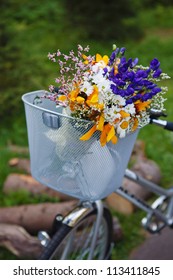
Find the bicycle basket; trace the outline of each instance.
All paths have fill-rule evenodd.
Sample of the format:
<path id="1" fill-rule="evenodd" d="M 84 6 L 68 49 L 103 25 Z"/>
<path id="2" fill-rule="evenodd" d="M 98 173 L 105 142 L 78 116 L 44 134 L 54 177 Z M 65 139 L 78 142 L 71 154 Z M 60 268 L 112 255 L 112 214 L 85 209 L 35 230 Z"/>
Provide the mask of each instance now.
<path id="1" fill-rule="evenodd" d="M 121 185 L 125 170 L 129 160 L 138 132 L 138 130 L 119 140 L 117 144 L 108 143 L 105 147 L 101 147 L 99 140 L 99 132 L 96 132 L 90 140 L 86 141 L 79 140 L 80 137 L 90 129 L 93 124 L 90 121 L 80 120 L 64 115 L 61 107 L 56 107 L 55 103 L 47 99 L 37 99 L 40 101 L 35 104 L 36 97 L 45 96 L 43 90 L 23 94 L 22 99 L 25 105 L 25 109 L 28 133 L 29 148 L 30 152 L 31 170 L 32 176 L 38 181 L 47 186 L 65 194 L 84 200 L 94 201 L 106 197 Z"/>

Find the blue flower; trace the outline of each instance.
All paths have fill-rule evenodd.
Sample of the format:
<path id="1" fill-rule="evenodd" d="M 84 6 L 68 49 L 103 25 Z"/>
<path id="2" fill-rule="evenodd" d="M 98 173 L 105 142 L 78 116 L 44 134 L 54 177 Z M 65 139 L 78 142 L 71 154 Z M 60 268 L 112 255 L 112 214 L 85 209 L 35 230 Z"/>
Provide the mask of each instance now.
<path id="1" fill-rule="evenodd" d="M 108 72 L 108 70 L 106 66 L 103 70 L 104 73 L 103 74 L 104 77 Z"/>
<path id="2" fill-rule="evenodd" d="M 152 94 L 155 95 L 160 92 L 161 92 L 161 88 L 157 87 L 156 87 L 152 89 Z"/>
<path id="3" fill-rule="evenodd" d="M 135 73 L 132 71 L 127 71 L 122 77 L 122 79 L 131 81 L 132 82 L 133 81 L 135 77 Z"/>
<path id="4" fill-rule="evenodd" d="M 115 84 L 111 84 L 110 88 L 111 88 L 113 93 L 115 94 L 119 94 L 119 90 L 117 86 Z"/>
<path id="5" fill-rule="evenodd" d="M 141 70 L 141 69 L 137 71 L 136 74 L 136 78 L 147 78 L 148 76 L 148 72 L 144 70 Z"/>
<path id="6" fill-rule="evenodd" d="M 145 102 L 146 101 L 152 98 L 152 96 L 151 92 L 149 92 L 145 93 L 141 98 L 141 101 Z"/>
<path id="7" fill-rule="evenodd" d="M 154 58 L 150 63 L 150 69 L 155 70 L 157 70 L 159 68 L 160 64 L 160 63 L 157 58 Z"/>
<path id="8" fill-rule="evenodd" d="M 116 50 L 112 52 L 111 56 L 110 56 L 108 65 L 112 65 L 114 61 L 120 50 L 119 48 L 116 48 Z"/>
<path id="9" fill-rule="evenodd" d="M 133 103 L 133 99 L 132 98 L 128 98 L 126 101 L 126 105 L 131 104 Z"/>
<path id="10" fill-rule="evenodd" d="M 135 58 L 133 62 L 132 60 L 131 67 L 132 68 L 136 66 L 138 62 L 138 58 Z"/>
<path id="11" fill-rule="evenodd" d="M 163 71 L 159 68 L 154 72 L 153 77 L 154 78 L 158 78 L 162 72 Z"/>
<path id="12" fill-rule="evenodd" d="M 134 92 L 134 88 L 130 85 L 129 85 L 126 90 L 127 91 L 127 95 L 132 95 Z"/>
<path id="13" fill-rule="evenodd" d="M 126 48 L 122 47 L 120 50 L 120 54 L 123 56 L 126 50 Z"/>

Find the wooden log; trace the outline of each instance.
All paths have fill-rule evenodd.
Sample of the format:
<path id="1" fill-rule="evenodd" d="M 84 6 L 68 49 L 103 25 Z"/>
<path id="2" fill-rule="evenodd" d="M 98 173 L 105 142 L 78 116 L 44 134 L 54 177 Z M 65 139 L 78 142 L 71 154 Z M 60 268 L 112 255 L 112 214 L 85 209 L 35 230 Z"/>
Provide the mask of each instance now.
<path id="1" fill-rule="evenodd" d="M 133 165 L 132 170 L 136 173 L 140 175 L 148 180 L 149 180 L 157 184 L 160 183 L 162 177 L 160 169 L 158 165 L 153 161 L 146 158 L 142 158 L 144 159 L 139 160 Z"/>
<path id="2" fill-rule="evenodd" d="M 21 227 L 25 228 L 25 230 L 31 234 L 36 234 L 40 230 L 50 230 L 54 219 L 57 214 L 62 214 L 63 216 L 67 214 L 74 206 L 76 203 L 76 201 L 67 201 L 69 202 L 53 203 L 47 203 L 33 204 L 17 206 L 7 207 L 0 208 L 0 223 L 4 223 L 23 226 Z"/>
<path id="3" fill-rule="evenodd" d="M 110 194 L 106 199 L 106 202 L 110 208 L 111 208 L 116 211 L 125 215 L 129 215 L 133 213 L 135 210 L 135 206 L 130 202 L 119 195 L 115 193 Z"/>
<path id="4" fill-rule="evenodd" d="M 14 158 L 10 159 L 8 163 L 9 163 L 9 166 L 18 168 L 19 169 L 25 171 L 30 174 L 31 173 L 30 166 L 30 161 L 29 159 L 21 158 Z"/>
<path id="5" fill-rule="evenodd" d="M 5 248 L 12 252 L 15 255 L 19 257 L 25 258 L 36 259 L 40 255 L 42 248 L 42 247 L 39 241 L 36 237 L 31 236 L 25 229 L 20 226 L 15 225 L 11 225 L 2 223 L 2 225 L 0 222 L 0 246 Z"/>
<path id="6" fill-rule="evenodd" d="M 13 144 L 9 142 L 7 147 L 11 152 L 15 152 L 15 153 L 28 155 L 29 153 L 29 148 L 27 147 L 18 146 Z"/>
<path id="7" fill-rule="evenodd" d="M 122 240 L 123 236 L 123 231 L 118 219 L 115 215 L 113 218 L 113 230 L 112 234 L 113 235 L 112 237 L 114 243 L 115 241 L 115 243 L 121 240 Z"/>
<path id="8" fill-rule="evenodd" d="M 145 144 L 144 141 L 138 139 L 135 143 L 134 147 L 133 148 L 132 154 L 131 155 L 130 160 L 132 163 L 133 165 L 136 161 L 146 158 L 145 148 Z"/>
<path id="9" fill-rule="evenodd" d="M 4 223 L 0 223 L 0 246 L 5 248 L 12 252 L 15 255 L 22 258 L 37 259 L 40 254 L 43 248 L 42 247 L 39 240 L 35 237 L 29 234 L 23 227 L 16 225 L 8 224 Z M 115 216 L 113 222 L 113 241 L 116 242 L 122 239 L 123 233 L 122 235 L 122 230 L 118 220 Z M 80 232 L 79 233 L 79 234 L 74 241 L 75 246 L 77 246 L 79 238 L 81 239 Z M 82 237 L 83 243 L 87 237 L 85 234 Z"/>
<path id="10" fill-rule="evenodd" d="M 135 157 L 136 161 L 132 168 L 131 168 L 134 172 L 151 181 L 155 183 L 159 183 L 161 179 L 161 174 L 160 169 L 157 164 L 153 161 L 139 156 L 140 157 Z M 117 194 L 113 193 L 114 194 L 109 195 L 107 199 L 106 200 L 109 206 L 115 210 L 120 212 L 126 215 L 128 215 L 132 213 L 136 210 L 136 206 L 124 198 Z M 130 180 L 124 177 L 122 185 L 124 189 L 126 189 L 129 193 L 133 194 L 140 199 L 144 200 L 144 201 L 148 199 L 152 194 L 149 190 Z"/>
<path id="11" fill-rule="evenodd" d="M 59 192 L 54 190 L 50 188 L 45 186 L 37 181 L 30 175 L 14 173 L 10 174 L 9 174 L 6 179 L 3 186 L 3 191 L 6 195 L 7 194 L 11 192 L 22 190 L 25 190 L 34 195 L 46 194 L 47 195 L 50 197 L 54 197 L 59 198 L 60 201 L 65 201 L 74 199 L 72 197 Z"/>

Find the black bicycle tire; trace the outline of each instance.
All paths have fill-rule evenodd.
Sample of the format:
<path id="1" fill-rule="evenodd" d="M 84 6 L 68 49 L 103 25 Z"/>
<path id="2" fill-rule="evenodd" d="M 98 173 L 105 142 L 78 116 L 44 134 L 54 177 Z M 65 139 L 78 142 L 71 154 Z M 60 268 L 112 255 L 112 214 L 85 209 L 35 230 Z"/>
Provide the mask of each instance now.
<path id="1" fill-rule="evenodd" d="M 61 244 L 63 241 L 74 228 L 62 223 L 61 225 L 50 241 L 46 248 L 43 251 L 39 259 L 42 260 L 50 260 L 54 253 Z M 103 217 L 106 223 L 107 229 L 107 238 L 105 246 L 107 246 L 106 247 L 103 260 L 104 259 L 106 259 L 109 257 L 109 253 L 111 249 L 112 241 L 112 232 L 113 228 L 112 221 L 112 216 L 109 210 L 105 206 L 103 209 Z M 82 222 L 92 215 L 97 215 L 97 210 L 95 209 L 93 209 L 90 213 L 83 217 L 81 221 Z M 80 224 L 78 224 L 74 226 L 76 227 Z"/>

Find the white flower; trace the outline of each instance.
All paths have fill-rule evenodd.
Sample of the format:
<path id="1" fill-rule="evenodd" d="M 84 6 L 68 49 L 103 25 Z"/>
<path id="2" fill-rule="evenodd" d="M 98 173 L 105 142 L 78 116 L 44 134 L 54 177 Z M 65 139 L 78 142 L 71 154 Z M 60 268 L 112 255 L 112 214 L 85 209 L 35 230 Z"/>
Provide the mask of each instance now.
<path id="1" fill-rule="evenodd" d="M 134 104 L 133 103 L 131 104 L 126 105 L 124 110 L 128 113 L 132 115 L 133 115 L 137 112 L 136 111 Z"/>
<path id="2" fill-rule="evenodd" d="M 111 94 L 111 97 L 110 98 L 114 104 L 118 105 L 119 108 L 120 106 L 120 108 L 125 105 L 126 102 L 124 98 L 119 95 Z"/>
<path id="3" fill-rule="evenodd" d="M 100 68 L 100 65 L 99 67 L 98 63 L 94 64 L 92 67 L 92 71 L 95 73 L 99 72 Z"/>
<path id="4" fill-rule="evenodd" d="M 114 120 L 121 119 L 121 114 L 119 113 L 120 109 L 116 106 L 112 106 L 111 108 L 107 107 L 104 109 L 105 121 L 112 123 L 113 123 Z"/>
<path id="5" fill-rule="evenodd" d="M 124 138 L 129 131 L 129 122 L 130 118 L 125 118 L 127 119 L 123 119 L 122 121 L 117 124 L 116 130 L 120 138 Z M 124 127 L 123 123 L 127 123 L 126 124 Z"/>
<path id="6" fill-rule="evenodd" d="M 105 60 L 100 60 L 99 62 L 95 63 L 92 67 L 92 71 L 96 73 L 100 71 L 100 69 L 102 69 L 108 66 L 107 65 L 104 61 Z"/>
<path id="7" fill-rule="evenodd" d="M 120 125 L 117 127 L 117 132 L 119 136 L 119 138 L 124 138 L 126 135 L 126 129 L 122 129 Z"/>
<path id="8" fill-rule="evenodd" d="M 96 73 L 93 73 L 90 77 L 95 84 L 97 84 L 106 79 L 104 79 L 103 73 L 104 72 L 100 71 Z"/>
<path id="9" fill-rule="evenodd" d="M 84 81 L 84 82 L 81 87 L 80 86 L 81 91 L 85 92 L 87 95 L 88 97 L 93 91 L 93 87 L 90 82 L 86 81 Z"/>
<path id="10" fill-rule="evenodd" d="M 110 92 L 110 85 L 111 85 L 110 81 L 106 79 L 103 75 L 102 71 L 99 71 L 97 74 L 92 77 L 92 80 L 94 84 L 96 84 L 99 90 L 99 92 Z"/>

